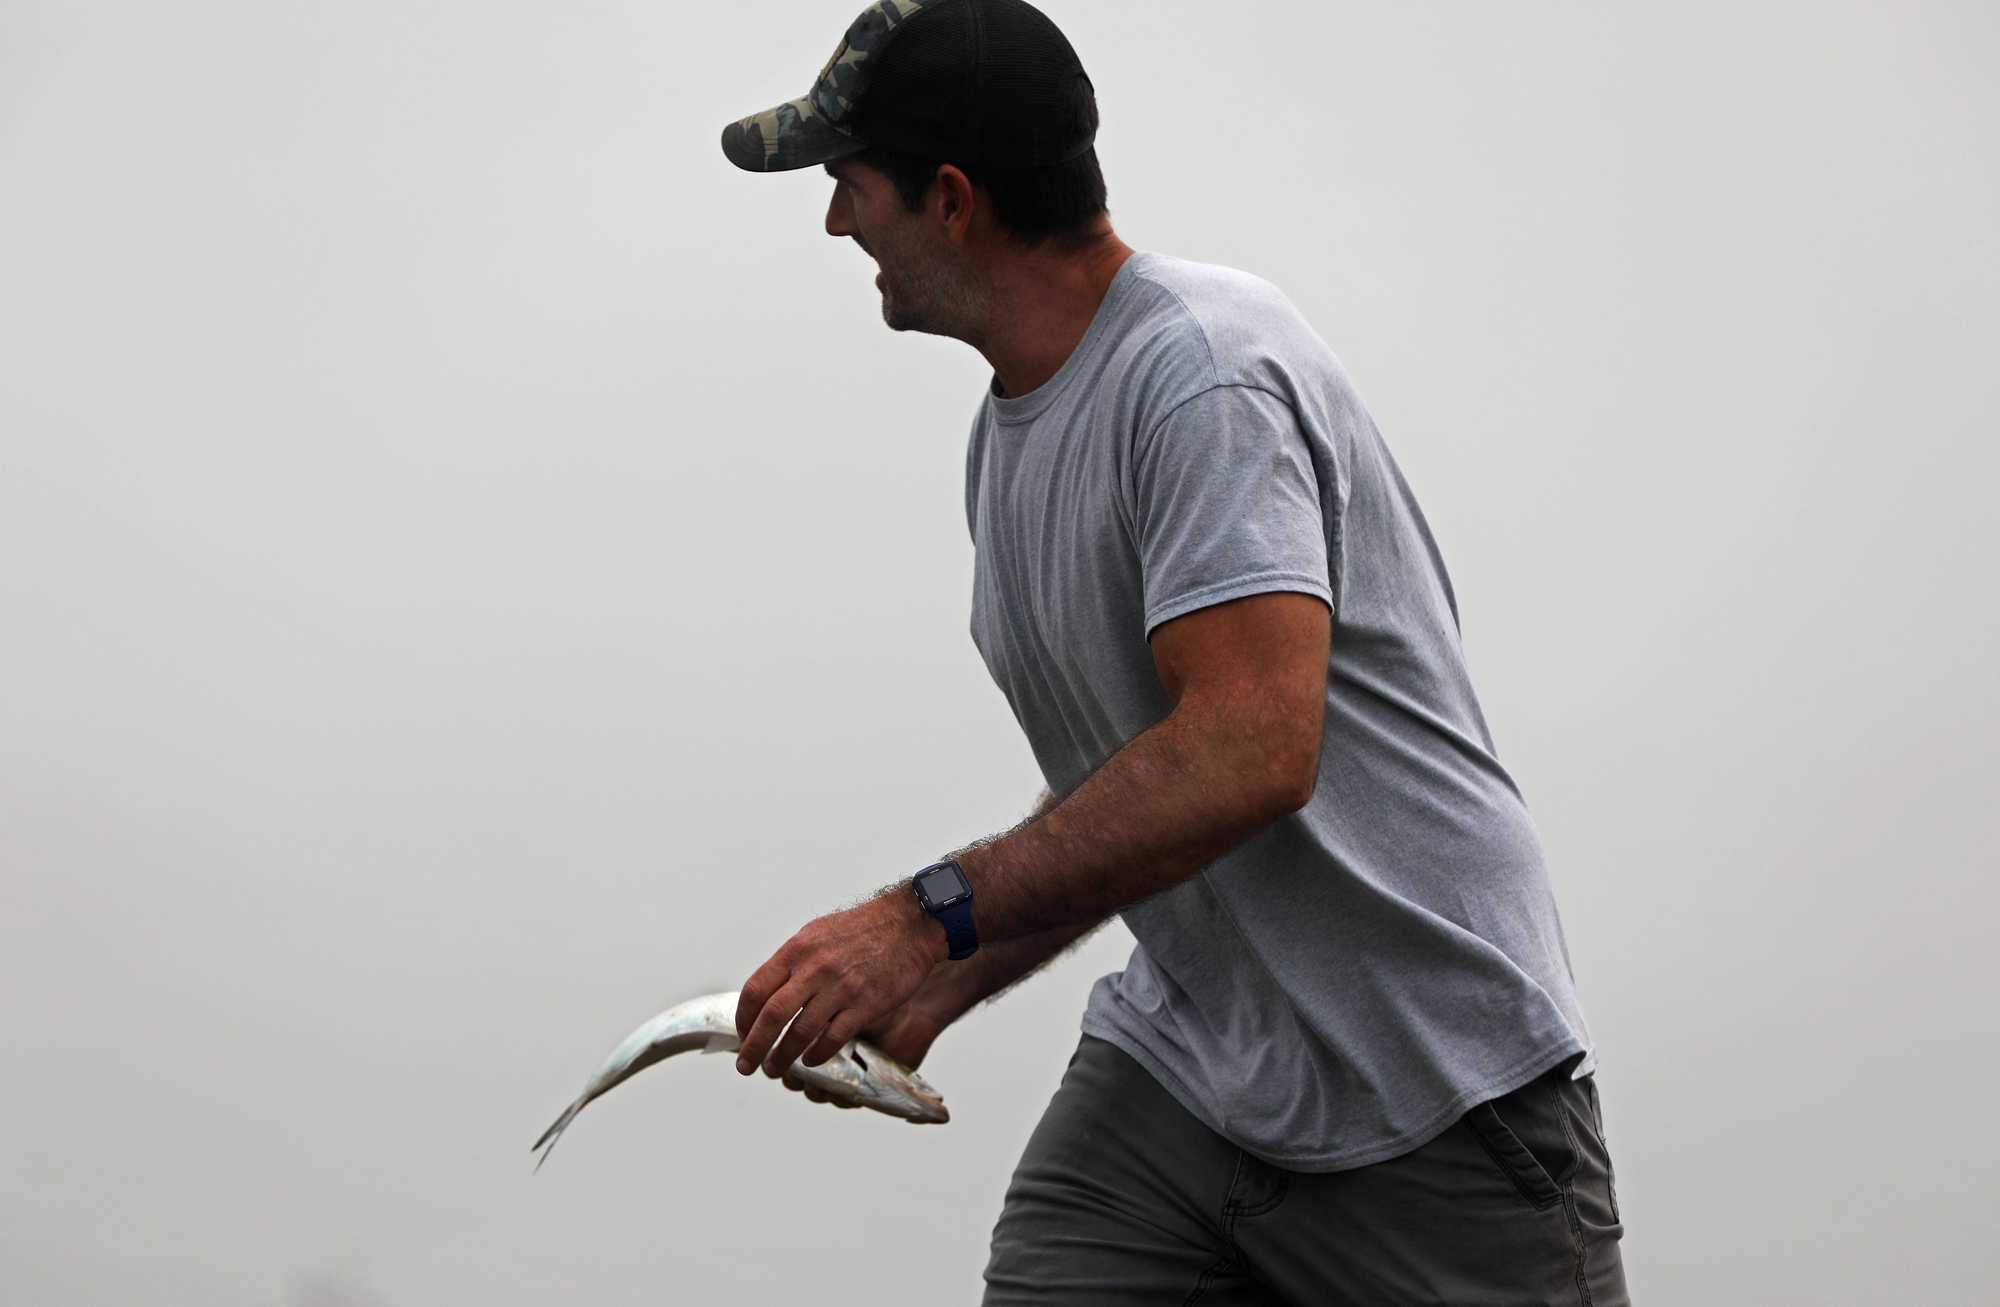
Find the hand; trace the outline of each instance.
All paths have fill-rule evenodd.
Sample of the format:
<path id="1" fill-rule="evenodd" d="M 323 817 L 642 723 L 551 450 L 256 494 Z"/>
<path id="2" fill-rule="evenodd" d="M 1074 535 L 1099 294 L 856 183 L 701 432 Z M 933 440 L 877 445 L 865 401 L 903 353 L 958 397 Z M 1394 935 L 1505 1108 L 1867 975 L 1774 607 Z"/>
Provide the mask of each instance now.
<path id="1" fill-rule="evenodd" d="M 761 1061 L 768 1077 L 776 1078 L 796 1060 L 813 1067 L 827 1060 L 861 1029 L 883 1021 L 912 997 L 949 950 L 946 935 L 909 894 L 891 893 L 809 922 L 752 974 L 741 990 L 736 1022 L 741 1042 L 737 1070 L 751 1075 Z"/>
<path id="2" fill-rule="evenodd" d="M 941 1019 L 923 1006 L 921 994 L 897 1008 L 889 1016 L 857 1031 L 856 1037 L 874 1044 L 881 1052 L 910 1070 L 916 1070 L 937 1037 L 952 1023 L 950 1018 Z M 811 1101 L 831 1104 L 843 1108 L 857 1108 L 860 1104 L 833 1097 L 802 1080 L 793 1068 L 784 1071 L 780 1079 L 787 1088 L 801 1092 Z"/>

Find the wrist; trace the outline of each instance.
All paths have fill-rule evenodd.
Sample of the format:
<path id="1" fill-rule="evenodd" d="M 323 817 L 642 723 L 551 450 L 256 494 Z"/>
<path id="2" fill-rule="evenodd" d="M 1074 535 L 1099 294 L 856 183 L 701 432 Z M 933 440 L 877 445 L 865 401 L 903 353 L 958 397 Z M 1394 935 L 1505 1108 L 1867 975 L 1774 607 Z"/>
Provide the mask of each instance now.
<path id="1" fill-rule="evenodd" d="M 949 940 L 943 925 L 925 911 L 916 895 L 909 878 L 905 878 L 887 898 L 893 900 L 897 922 L 905 938 L 933 968 L 948 960 Z"/>

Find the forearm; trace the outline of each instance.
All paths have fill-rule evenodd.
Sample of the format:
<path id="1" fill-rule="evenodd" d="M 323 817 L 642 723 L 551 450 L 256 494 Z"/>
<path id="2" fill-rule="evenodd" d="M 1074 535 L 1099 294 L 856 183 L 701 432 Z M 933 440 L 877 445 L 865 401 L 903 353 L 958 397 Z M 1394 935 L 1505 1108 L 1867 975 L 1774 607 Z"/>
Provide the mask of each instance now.
<path id="1" fill-rule="evenodd" d="M 974 914 L 983 950 L 993 944 L 1035 936 L 1060 927 L 1085 927 L 1178 883 L 1285 812 L 1304 804 L 1293 774 L 1263 748 L 1252 721 L 1214 709 L 1173 713 L 1132 739 L 1066 798 L 1004 835 L 965 851 L 958 859 L 974 889 Z"/>
<path id="2" fill-rule="evenodd" d="M 938 964 L 914 1000 L 943 1024 L 950 1023 L 981 1002 L 996 998 L 1069 950 L 1072 945 L 1100 928 L 1109 917 L 1094 922 L 1064 925 L 1030 935 L 990 943 L 982 942 L 970 958 Z"/>

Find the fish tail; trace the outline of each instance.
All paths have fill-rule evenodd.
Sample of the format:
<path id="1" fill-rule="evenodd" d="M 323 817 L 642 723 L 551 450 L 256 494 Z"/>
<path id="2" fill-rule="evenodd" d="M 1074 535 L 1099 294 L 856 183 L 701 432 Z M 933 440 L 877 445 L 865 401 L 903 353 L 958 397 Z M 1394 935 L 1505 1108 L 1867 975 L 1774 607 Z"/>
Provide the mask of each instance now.
<path id="1" fill-rule="evenodd" d="M 547 1145 L 537 1162 L 535 1170 L 538 1171 L 552 1153 L 556 1142 L 580 1109 L 583 1103 L 579 1101 L 570 1105 L 531 1147 L 531 1151 L 540 1150 Z"/>

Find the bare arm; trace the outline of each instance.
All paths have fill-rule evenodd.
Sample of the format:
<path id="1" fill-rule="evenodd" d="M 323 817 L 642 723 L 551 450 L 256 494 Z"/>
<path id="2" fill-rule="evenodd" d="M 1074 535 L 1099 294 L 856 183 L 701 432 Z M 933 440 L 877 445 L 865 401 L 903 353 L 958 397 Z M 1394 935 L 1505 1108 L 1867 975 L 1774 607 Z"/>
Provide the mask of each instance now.
<path id="1" fill-rule="evenodd" d="M 1329 603 L 1314 592 L 1276 591 L 1221 601 L 1164 621 L 1152 633 L 1151 650 L 1170 711 L 1111 756 L 1074 790 L 1041 815 L 957 858 L 974 890 L 974 913 L 982 948 L 1045 934 L 1043 943 L 993 955 L 967 976 L 951 977 L 947 937 L 900 878 L 855 907 L 809 922 L 745 982 L 738 1001 L 739 1072 L 750 1075 L 761 1061 L 772 1076 L 794 1059 L 818 1066 L 855 1035 L 922 1010 L 916 1001 L 941 968 L 939 1002 L 971 1004 L 1022 977 L 1077 935 L 1119 910 L 1183 881 L 1261 827 L 1309 802 L 1318 780 L 1331 627 Z"/>

